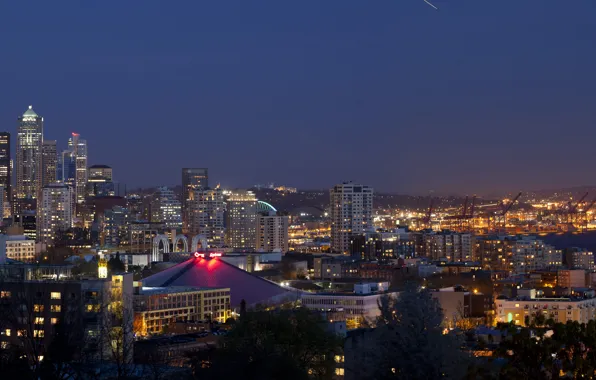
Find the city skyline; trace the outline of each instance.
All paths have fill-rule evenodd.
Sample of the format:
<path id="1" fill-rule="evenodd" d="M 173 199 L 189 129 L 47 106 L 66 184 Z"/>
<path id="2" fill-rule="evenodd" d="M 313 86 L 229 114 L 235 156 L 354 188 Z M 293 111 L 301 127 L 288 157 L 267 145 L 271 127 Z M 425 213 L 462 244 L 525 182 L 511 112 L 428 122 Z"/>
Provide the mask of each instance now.
<path id="1" fill-rule="evenodd" d="M 6 131 L 14 134 L 14 120 L 29 103 L 44 117 L 46 139 L 60 141 L 75 130 L 96 147 L 90 152 L 90 163 L 101 163 L 117 168 L 118 178 L 129 187 L 179 184 L 178 167 L 208 167 L 222 186 L 240 188 L 272 180 L 301 188 L 326 188 L 341 180 L 354 180 L 391 193 L 427 194 L 430 189 L 442 193 L 480 193 L 513 190 L 500 179 L 506 176 L 517 188 L 532 189 L 589 184 L 595 155 L 589 143 L 596 118 L 591 107 L 596 76 L 592 71 L 596 58 L 590 43 L 596 29 L 590 19 L 596 5 L 586 2 L 570 5 L 548 0 L 537 7 L 531 3 L 507 1 L 492 5 L 471 1 L 437 2 L 438 12 L 421 2 L 393 2 L 366 6 L 356 1 L 309 4 L 244 3 L 233 1 L 229 5 L 185 3 L 184 12 L 149 1 L 140 6 L 120 3 L 118 13 L 109 5 L 64 7 L 54 4 L 7 4 L 5 15 L 27 13 L 30 20 L 27 30 L 17 27 L 18 19 L 0 15 L 0 30 L 16 34 L 0 46 L 12 59 L 2 64 L 3 92 L 0 96 L 0 119 Z M 569 155 L 552 157 L 548 152 L 561 151 L 560 146 L 574 147 Z M 164 155 L 147 155 L 147 146 L 164 151 Z M 150 167 L 155 176 L 143 174 L 142 167 Z M 225 145 L 203 143 L 207 141 L 225 141 Z M 103 26 L 107 21 L 112 27 L 108 33 Z M 371 136 L 363 147 L 363 134 Z M 280 149 L 283 155 L 272 159 Z"/>

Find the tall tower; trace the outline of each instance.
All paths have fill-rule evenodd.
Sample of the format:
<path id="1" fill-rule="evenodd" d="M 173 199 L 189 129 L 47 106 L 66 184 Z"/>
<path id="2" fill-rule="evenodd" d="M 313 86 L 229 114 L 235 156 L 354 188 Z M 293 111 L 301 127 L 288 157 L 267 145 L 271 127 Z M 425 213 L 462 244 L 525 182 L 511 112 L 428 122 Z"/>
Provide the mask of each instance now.
<path id="1" fill-rule="evenodd" d="M 208 188 L 208 168 L 182 168 L 182 204 L 183 226 L 184 231 L 188 231 L 192 222 L 192 212 L 194 200 L 195 190 L 205 189 Z"/>
<path id="2" fill-rule="evenodd" d="M 257 200 L 255 194 L 250 191 L 236 191 L 227 198 L 226 207 L 227 216 L 226 218 L 227 226 L 225 241 L 228 247 L 239 249 L 255 249 L 257 237 L 256 231 L 257 225 Z"/>
<path id="3" fill-rule="evenodd" d="M 372 218 L 373 200 L 373 189 L 367 186 L 348 182 L 334 186 L 330 191 L 331 224 L 331 251 L 346 254 L 350 251 L 350 240 L 353 234 L 361 234 L 373 226 Z"/>
<path id="4" fill-rule="evenodd" d="M 45 186 L 56 182 L 57 164 L 57 148 L 55 140 L 44 140 L 42 146 L 42 164 L 43 168 L 42 179 L 42 185 Z"/>
<path id="5" fill-rule="evenodd" d="M 43 193 L 41 201 L 38 207 L 38 218 L 37 222 L 38 234 L 38 241 L 48 244 L 52 244 L 58 230 L 66 230 L 72 227 L 74 206 L 73 201 L 73 190 L 70 186 L 58 183 L 54 183 L 43 187 Z"/>
<path id="6" fill-rule="evenodd" d="M 4 195 L 2 201 L 4 206 L 9 206 L 12 202 L 12 191 L 11 170 L 12 172 L 11 163 L 11 150 L 10 133 L 6 132 L 0 132 L 0 186 L 3 186 L 4 190 Z M 7 209 L 6 207 L 3 209 Z"/>
<path id="7" fill-rule="evenodd" d="M 174 192 L 166 187 L 159 187 L 152 197 L 151 202 L 151 222 L 160 222 L 164 224 L 167 229 L 181 229 L 182 227 L 181 205 L 179 200 L 175 196 Z"/>
<path id="8" fill-rule="evenodd" d="M 201 234 L 206 236 L 208 243 L 210 247 L 221 247 L 224 245 L 225 229 L 225 205 L 223 191 L 218 187 L 214 189 L 204 189 L 194 190 L 194 198 L 190 207 L 192 208 L 191 217 L 189 221 L 189 235 Z"/>
<path id="9" fill-rule="evenodd" d="M 87 183 L 87 145 L 86 140 L 80 139 L 80 135 L 77 133 L 72 133 L 72 149 L 75 165 L 75 189 L 76 203 L 79 204 L 84 202 L 85 198 L 85 191 Z"/>
<path id="10" fill-rule="evenodd" d="M 42 182 L 42 154 L 43 132 L 43 118 L 35 113 L 31 105 L 22 116 L 18 118 L 18 128 L 16 158 L 16 191 L 15 208 L 17 212 L 22 211 L 30 201 L 38 199 L 41 194 Z"/>

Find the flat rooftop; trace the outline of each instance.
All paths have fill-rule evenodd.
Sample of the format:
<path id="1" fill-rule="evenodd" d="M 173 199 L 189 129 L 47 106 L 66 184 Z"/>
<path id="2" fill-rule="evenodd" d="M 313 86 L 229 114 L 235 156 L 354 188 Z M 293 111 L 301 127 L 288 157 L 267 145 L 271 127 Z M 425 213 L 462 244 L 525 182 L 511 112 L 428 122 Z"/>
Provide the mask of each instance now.
<path id="1" fill-rule="evenodd" d="M 171 294 L 191 292 L 202 291 L 225 290 L 229 291 L 231 288 L 215 287 L 201 287 L 179 286 L 170 286 L 166 287 L 141 287 L 141 295 Z"/>

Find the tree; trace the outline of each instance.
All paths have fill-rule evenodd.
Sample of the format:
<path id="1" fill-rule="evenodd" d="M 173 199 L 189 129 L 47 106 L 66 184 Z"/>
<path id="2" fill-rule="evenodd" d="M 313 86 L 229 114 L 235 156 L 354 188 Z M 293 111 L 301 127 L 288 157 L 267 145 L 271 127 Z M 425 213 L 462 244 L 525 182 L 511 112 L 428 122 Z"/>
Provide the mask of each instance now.
<path id="1" fill-rule="evenodd" d="M 200 355 L 193 366 L 195 373 L 200 372 L 203 377 L 220 378 L 267 379 L 332 379 L 335 374 L 335 355 L 341 353 L 341 341 L 336 335 L 326 330 L 326 322 L 317 314 L 305 309 L 281 309 L 270 311 L 256 311 L 244 313 L 224 339 L 221 346 L 212 359 L 207 360 Z"/>
<path id="2" fill-rule="evenodd" d="M 121 261 L 119 253 L 116 253 L 116 255 L 111 257 L 108 262 L 108 269 L 112 272 L 123 272 L 125 269 L 124 263 Z"/>
<path id="3" fill-rule="evenodd" d="M 377 324 L 380 331 L 376 335 L 378 339 L 378 343 L 370 354 L 374 362 L 371 367 L 370 378 L 379 379 L 427 379 L 448 378 L 461 379 L 465 374 L 468 368 L 469 358 L 461 349 L 461 343 L 458 338 L 450 334 L 445 335 L 442 328 L 443 314 L 437 300 L 433 298 L 429 290 L 420 290 L 415 284 L 409 283 L 396 300 L 389 297 L 383 297 L 379 304 L 381 315 Z"/>

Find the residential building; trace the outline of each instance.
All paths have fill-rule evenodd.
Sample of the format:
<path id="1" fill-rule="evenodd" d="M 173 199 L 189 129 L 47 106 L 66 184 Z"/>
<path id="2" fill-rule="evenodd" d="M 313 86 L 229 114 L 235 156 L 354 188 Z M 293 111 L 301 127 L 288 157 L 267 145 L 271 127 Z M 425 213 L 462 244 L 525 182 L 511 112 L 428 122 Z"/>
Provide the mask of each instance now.
<path id="1" fill-rule="evenodd" d="M 191 209 L 188 230 L 189 234 L 193 236 L 199 234 L 206 237 L 210 247 L 223 247 L 225 243 L 225 206 L 224 197 L 222 189 L 218 187 L 214 189 L 208 189 L 208 188 L 193 190 L 194 194 L 187 202 Z M 198 247 L 191 247 L 192 251 Z"/>
<path id="2" fill-rule="evenodd" d="M 474 238 L 472 234 L 466 233 L 459 233 L 447 230 L 440 231 L 442 232 L 426 231 L 421 233 L 421 240 L 422 244 L 419 255 L 434 260 L 440 260 L 450 262 L 462 262 L 471 261 L 473 256 Z"/>
<path id="3" fill-rule="evenodd" d="M 561 269 L 557 271 L 557 286 L 564 288 L 581 288 L 586 287 L 587 282 L 586 279 L 586 270 L 582 269 Z"/>
<path id="4" fill-rule="evenodd" d="M 38 208 L 38 218 L 37 222 L 38 230 L 38 240 L 46 244 L 51 244 L 58 230 L 66 230 L 72 227 L 73 223 L 74 207 L 74 195 L 73 190 L 70 186 L 58 183 L 48 185 L 43 188 L 41 207 Z"/>
<path id="5" fill-rule="evenodd" d="M 56 182 L 57 166 L 57 148 L 55 140 L 44 140 L 42 144 L 42 187 Z"/>
<path id="6" fill-rule="evenodd" d="M 569 268 L 574 269 L 578 269 L 595 270 L 596 266 L 594 260 L 593 252 L 589 251 L 584 248 L 572 247 L 564 250 L 563 254 L 564 258 L 564 264 Z"/>
<path id="7" fill-rule="evenodd" d="M 495 316 L 497 322 L 513 323 L 522 326 L 528 326 L 535 318 L 537 314 L 541 314 L 547 319 L 551 318 L 557 323 L 561 323 L 565 324 L 569 321 L 574 321 L 583 324 L 595 319 L 596 313 L 596 298 L 573 297 L 543 298 L 536 298 L 532 294 L 530 297 L 526 296 L 509 299 L 497 299 L 495 302 L 496 311 Z"/>
<path id="8" fill-rule="evenodd" d="M 179 321 L 211 321 L 223 323 L 231 317 L 230 288 L 201 288 L 177 286 L 168 287 L 145 287 L 139 288 L 134 296 L 134 303 L 136 334 L 140 336 L 163 333 L 169 324 Z"/>
<path id="9" fill-rule="evenodd" d="M 226 235 L 225 242 L 228 247 L 240 250 L 254 250 L 256 245 L 257 237 L 256 231 L 257 225 L 257 200 L 255 194 L 250 191 L 235 191 L 228 196 L 226 203 Z"/>
<path id="10" fill-rule="evenodd" d="M 511 260 L 514 273 L 528 273 L 535 270 L 544 269 L 555 268 L 562 265 L 562 252 L 555 249 L 555 247 L 547 244 L 543 241 L 531 236 L 522 236 L 515 239 L 512 246 L 512 251 Z"/>
<path id="11" fill-rule="evenodd" d="M 192 222 L 193 204 L 194 198 L 196 194 L 195 191 L 209 188 L 208 187 L 208 168 L 182 168 L 182 211 L 184 222 L 184 229 L 185 231 L 189 230 Z"/>
<path id="12" fill-rule="evenodd" d="M 4 217 L 7 217 L 12 214 L 11 207 L 13 199 L 12 198 L 12 176 L 11 153 L 11 136 L 9 132 L 0 132 L 0 186 L 2 186 L 4 190 L 1 201 Z"/>
<path id="13" fill-rule="evenodd" d="M 119 334 L 123 337 L 120 348 L 126 356 L 133 355 L 132 302 L 132 274 L 117 274 L 107 279 L 75 280 L 71 278 L 34 280 L 5 279 L 0 285 L 0 304 L 12 312 L 0 336 L 0 344 L 12 344 L 19 345 L 39 356 L 40 362 L 46 353 L 56 332 L 55 328 L 59 324 L 66 326 L 72 343 L 85 350 L 91 359 L 112 359 L 112 340 L 107 338 Z M 118 309 L 122 311 L 117 319 L 110 310 Z"/>
<path id="14" fill-rule="evenodd" d="M 103 245 L 107 247 L 118 247 L 123 239 L 125 240 L 128 232 L 127 225 L 128 215 L 128 211 L 126 208 L 119 206 L 115 206 L 105 210 L 103 216 Z"/>
<path id="15" fill-rule="evenodd" d="M 272 252 L 276 251 L 284 253 L 288 251 L 288 235 L 289 217 L 285 215 L 277 215 L 273 212 L 271 212 L 266 215 L 260 213 L 257 217 L 257 235 L 256 248 L 265 252 Z"/>
<path id="16" fill-rule="evenodd" d="M 18 120 L 18 126 L 16 152 L 16 180 L 15 209 L 18 214 L 25 209 L 30 209 L 32 203 L 41 195 L 42 181 L 42 154 L 43 132 L 43 118 L 35 113 L 31 105 Z"/>
<path id="17" fill-rule="evenodd" d="M 181 229 L 182 225 L 181 204 L 175 195 L 173 191 L 166 187 L 159 187 L 152 197 L 151 202 L 151 221 L 163 223 L 166 229 Z"/>
<path id="18" fill-rule="evenodd" d="M 331 248 L 333 252 L 348 254 L 350 251 L 350 242 L 353 235 L 361 234 L 373 227 L 372 217 L 373 203 L 373 188 L 350 182 L 346 182 L 335 186 L 330 190 L 331 230 Z"/>

